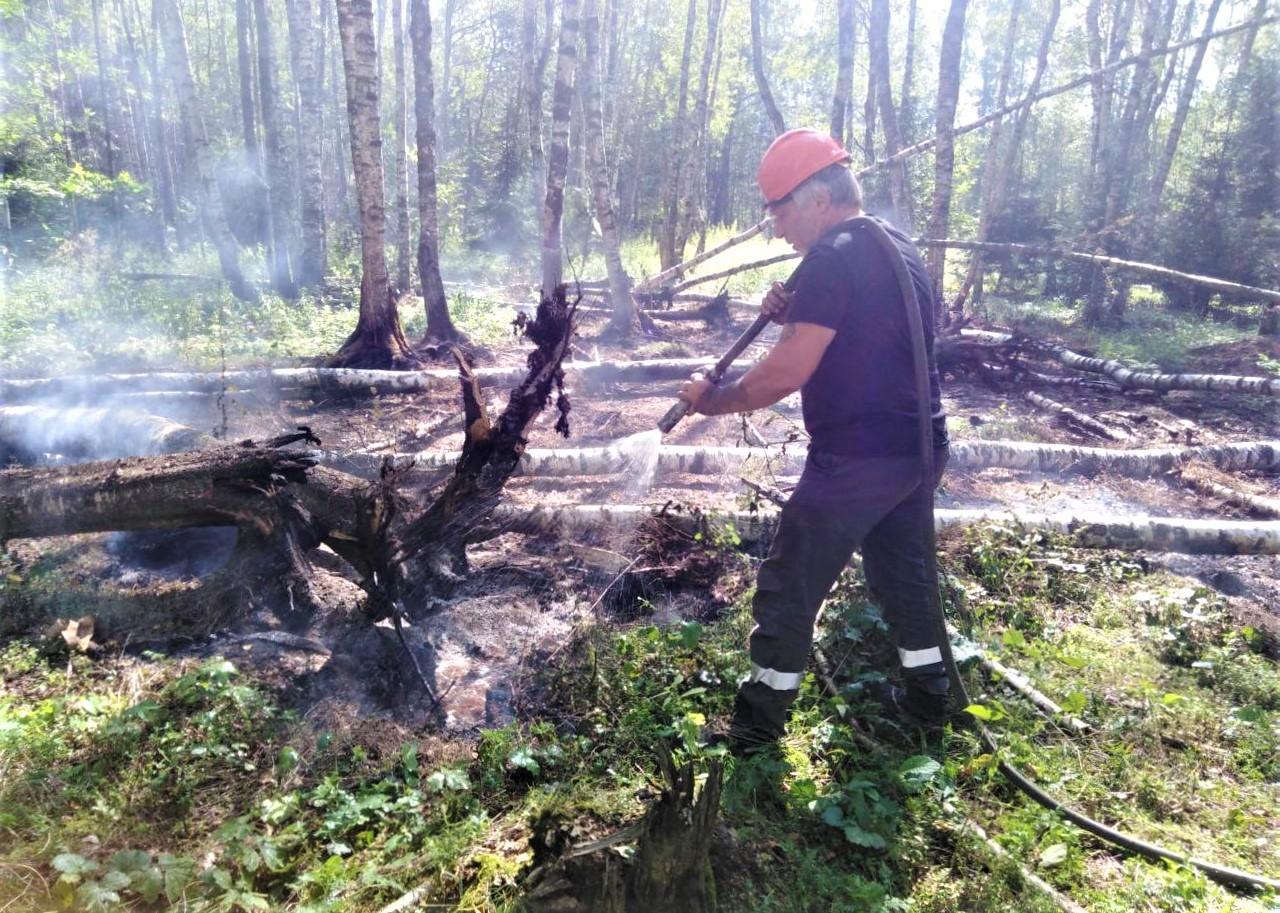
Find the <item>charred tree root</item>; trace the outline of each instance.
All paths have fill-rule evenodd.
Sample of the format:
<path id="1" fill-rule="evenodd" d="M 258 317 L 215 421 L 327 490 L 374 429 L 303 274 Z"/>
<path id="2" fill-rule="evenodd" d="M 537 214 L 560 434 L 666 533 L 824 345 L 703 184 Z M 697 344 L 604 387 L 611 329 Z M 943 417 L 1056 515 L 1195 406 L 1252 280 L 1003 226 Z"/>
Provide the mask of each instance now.
<path id="1" fill-rule="evenodd" d="M 663 746 L 658 756 L 665 786 L 660 797 L 639 822 L 611 836 L 579 846 L 570 846 L 565 828 L 558 821 L 545 819 L 535 825 L 534 861 L 523 882 L 522 913 L 712 913 L 716 908 L 715 883 L 709 856 L 722 786 L 722 770 L 717 759 L 710 760 L 707 779 L 699 791 L 692 763 L 676 770 L 669 751 Z M 621 843 L 636 843 L 635 856 L 627 862 L 604 851 Z"/>

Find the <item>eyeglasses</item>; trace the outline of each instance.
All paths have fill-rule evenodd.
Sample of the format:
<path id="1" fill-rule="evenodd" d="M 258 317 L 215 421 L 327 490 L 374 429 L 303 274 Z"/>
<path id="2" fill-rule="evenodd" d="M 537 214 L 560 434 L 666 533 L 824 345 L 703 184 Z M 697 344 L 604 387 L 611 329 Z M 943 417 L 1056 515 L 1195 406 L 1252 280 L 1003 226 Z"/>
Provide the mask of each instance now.
<path id="1" fill-rule="evenodd" d="M 776 214 L 777 210 L 793 199 L 794 191 L 793 191 L 776 200 L 763 204 L 763 208 L 768 216 L 772 216 Z"/>

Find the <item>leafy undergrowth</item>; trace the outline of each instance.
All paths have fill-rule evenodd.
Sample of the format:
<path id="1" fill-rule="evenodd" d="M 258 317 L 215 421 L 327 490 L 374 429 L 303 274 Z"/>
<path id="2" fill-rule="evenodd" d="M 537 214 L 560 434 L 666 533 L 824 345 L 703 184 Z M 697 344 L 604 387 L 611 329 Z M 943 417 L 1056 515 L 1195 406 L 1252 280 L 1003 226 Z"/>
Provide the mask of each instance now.
<path id="1" fill-rule="evenodd" d="M 581 636 L 526 685 L 540 710 L 520 723 L 467 741 L 420 737 L 372 720 L 339 732 L 318 731 L 223 659 L 51 656 L 43 646 L 13 641 L 0 657 L 0 905 L 10 910 L 374 910 L 420 885 L 422 909 L 514 910 L 534 822 L 560 818 L 595 836 L 634 820 L 659 789 L 654 758 L 659 743 L 700 766 L 715 752 L 702 741 L 703 725 L 726 716 L 745 661 L 741 646 L 751 621 L 744 601 L 717 622 L 594 628 Z M 970 667 L 971 713 L 989 720 L 1006 752 L 1051 792 L 1140 836 L 1275 878 L 1280 756 L 1280 675 L 1256 632 L 1230 624 L 1217 597 L 1124 557 L 1069 550 L 1034 533 L 997 528 L 948 543 L 946 590 L 954 619 L 982 648 L 1031 676 L 1042 690 L 1095 727 L 1089 736 L 1071 736 Z M 892 657 L 883 621 L 852 571 L 827 603 L 821 638 L 839 689 L 830 695 L 808 676 L 779 752 L 728 764 L 722 824 L 713 853 L 722 911 L 1037 911 L 1058 909 L 966 832 L 944 804 L 977 821 L 1020 862 L 1090 911 L 1237 911 L 1277 909 L 1276 899 L 1240 899 L 1185 868 L 1122 859 L 1011 790 L 964 728 L 931 736 L 878 719 L 862 692 Z"/>

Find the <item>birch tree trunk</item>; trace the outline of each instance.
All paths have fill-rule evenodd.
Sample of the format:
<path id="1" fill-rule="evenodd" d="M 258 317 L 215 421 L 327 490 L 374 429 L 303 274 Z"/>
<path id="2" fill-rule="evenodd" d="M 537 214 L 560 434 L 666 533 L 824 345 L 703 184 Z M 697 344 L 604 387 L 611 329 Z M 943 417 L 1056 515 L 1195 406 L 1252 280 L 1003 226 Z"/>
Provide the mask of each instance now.
<path id="1" fill-rule="evenodd" d="M 678 83 L 676 112 L 672 127 L 671 140 L 662 167 L 662 221 L 658 234 L 660 267 L 664 270 L 683 260 L 683 250 L 676 247 L 676 239 L 679 201 L 681 197 L 681 181 L 684 175 L 684 161 L 690 153 L 687 148 L 689 75 L 696 22 L 697 0 L 688 0 L 685 28 Z"/>
<path id="2" fill-rule="evenodd" d="M 236 0 L 235 16 L 237 39 L 237 55 L 243 142 L 246 154 L 255 168 L 259 166 L 259 146 L 256 127 L 256 109 L 253 90 L 254 82 L 253 68 L 252 29 L 249 6 L 249 0 Z"/>
<path id="3" fill-rule="evenodd" d="M 434 92 L 431 57 L 431 24 L 428 0 L 410 0 L 410 30 L 414 72 L 419 228 L 417 263 L 427 320 L 426 341 L 435 343 L 461 341 L 463 337 L 451 320 L 440 270 L 434 119 Z"/>
<path id="4" fill-rule="evenodd" d="M 904 142 L 909 142 L 914 118 L 914 99 L 912 94 L 915 64 L 917 0 L 909 0 L 905 58 L 900 99 L 900 113 L 899 126 Z"/>
<path id="5" fill-rule="evenodd" d="M 725 0 L 707 0 L 707 29 L 691 128 L 692 142 L 687 144 L 682 165 L 677 209 L 679 222 L 675 233 L 673 248 L 678 263 L 683 257 L 687 241 L 698 228 L 706 223 L 705 204 L 706 164 L 705 142 L 709 129 L 714 64 L 719 44 L 719 27 Z"/>
<path id="6" fill-rule="evenodd" d="M 886 154 L 891 156 L 903 147 L 897 116 L 892 99 L 889 52 L 890 7 L 889 0 L 872 0 L 869 41 L 871 66 L 875 71 L 876 96 L 886 147 Z M 894 217 L 892 221 L 906 231 L 910 231 L 914 221 L 911 201 L 907 184 L 905 163 L 899 162 L 889 170 L 889 188 Z"/>
<path id="7" fill-rule="evenodd" d="M 767 115 L 776 135 L 786 132 L 785 121 L 771 91 L 764 67 L 761 0 L 750 0 L 751 36 L 751 51 L 753 74 Z"/>
<path id="8" fill-rule="evenodd" d="M 392 8 L 392 51 L 394 55 L 394 96 L 392 108 L 394 147 L 392 157 L 393 169 L 395 219 L 395 287 L 401 292 L 408 292 L 412 286 L 410 259 L 410 230 L 408 190 L 406 81 L 403 17 L 403 0 L 389 0 Z"/>
<path id="9" fill-rule="evenodd" d="M 631 292 L 631 281 L 622 264 L 619 249 L 619 241 L 605 155 L 605 142 L 601 90 L 600 20 L 597 0 L 586 0 L 584 20 L 585 35 L 585 57 L 581 81 L 585 119 L 585 141 L 595 213 L 601 230 L 602 242 L 608 275 L 612 313 L 608 328 L 609 334 L 624 338 L 631 336 L 636 322 L 635 304 Z"/>
<path id="10" fill-rule="evenodd" d="M 385 208 L 379 113 L 379 73 L 377 51 L 374 42 L 372 0 L 337 0 L 340 38 L 343 52 L 352 158 L 360 223 L 362 273 L 357 327 L 329 363 L 334 367 L 399 368 L 412 360 L 399 320 L 396 302 L 390 295 L 385 250 Z"/>
<path id="11" fill-rule="evenodd" d="M 969 0 L 952 0 L 943 33 L 940 57 L 935 135 L 939 138 L 935 155 L 935 172 L 934 193 L 928 231 L 931 237 L 939 237 L 946 234 L 949 218 L 954 178 L 954 138 L 952 134 L 958 101 L 965 20 Z M 944 315 L 945 248 L 930 248 L 927 254 L 935 308 L 939 317 Z"/>
<path id="12" fill-rule="evenodd" d="M 552 143 L 548 166 L 545 200 L 542 213 L 541 294 L 544 299 L 552 300 L 557 286 L 561 284 L 563 271 L 562 218 L 569 149 L 569 133 L 576 67 L 579 5 L 577 0 L 562 0 L 557 74 L 552 110 Z"/>
<path id="13" fill-rule="evenodd" d="M 292 240 L 292 226 L 291 184 L 277 110 L 275 60 L 267 0 L 254 0 L 255 19 L 257 28 L 258 71 L 267 175 L 269 186 L 268 220 L 270 236 L 269 248 L 271 285 L 276 293 L 285 298 L 297 298 L 297 289 L 293 281 L 290 251 Z"/>
<path id="14" fill-rule="evenodd" d="M 327 267 L 327 232 L 322 161 L 323 145 L 322 67 L 324 55 L 317 18 L 322 13 L 315 0 L 286 0 L 294 76 L 299 107 L 298 130 L 298 152 L 300 219 L 300 241 L 296 275 L 297 282 L 304 287 L 315 286 L 323 280 Z"/>
<path id="15" fill-rule="evenodd" d="M 846 113 L 850 106 L 853 80 L 855 45 L 854 20 L 854 0 L 837 0 L 837 70 L 830 122 L 830 135 L 848 148 L 848 142 L 846 136 Z"/>
<path id="16" fill-rule="evenodd" d="M 165 50 L 165 62 L 176 93 L 180 115 L 190 142 L 195 166 L 195 179 L 200 196 L 201 213 L 207 235 L 217 251 L 222 273 L 234 295 L 244 301 L 257 301 L 257 293 L 241 274 L 236 245 L 232 236 L 214 177 L 212 153 L 189 61 L 184 25 L 175 0 L 154 0 L 153 10 Z"/>

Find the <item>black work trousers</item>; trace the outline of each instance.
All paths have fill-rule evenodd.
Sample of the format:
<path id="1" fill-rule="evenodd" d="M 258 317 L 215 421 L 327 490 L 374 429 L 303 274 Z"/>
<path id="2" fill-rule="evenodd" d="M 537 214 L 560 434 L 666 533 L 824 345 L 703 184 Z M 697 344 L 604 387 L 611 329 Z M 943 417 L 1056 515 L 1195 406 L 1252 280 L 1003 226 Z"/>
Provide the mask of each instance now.
<path id="1" fill-rule="evenodd" d="M 934 477 L 925 490 L 919 458 L 863 458 L 811 452 L 795 491 L 782 510 L 778 528 L 767 557 L 759 571 L 753 605 L 754 626 L 749 643 L 752 672 L 739 688 L 731 728 L 734 739 L 746 744 L 771 742 L 783 735 L 788 709 L 797 696 L 810 650 L 815 621 L 821 605 L 855 550 L 861 548 L 865 578 L 891 629 L 905 674 L 935 678 L 945 671 L 929 591 L 935 584 L 926 574 L 923 500 L 931 495 L 944 470 L 949 453 L 944 446 L 934 451 Z"/>

